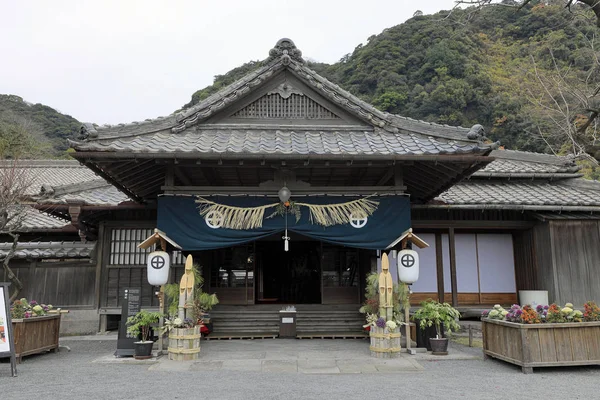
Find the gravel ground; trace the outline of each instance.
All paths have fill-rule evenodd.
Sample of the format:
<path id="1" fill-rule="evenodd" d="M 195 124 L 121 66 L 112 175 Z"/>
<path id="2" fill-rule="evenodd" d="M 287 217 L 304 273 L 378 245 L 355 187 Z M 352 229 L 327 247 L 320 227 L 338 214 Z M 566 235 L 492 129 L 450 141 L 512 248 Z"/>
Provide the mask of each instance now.
<path id="1" fill-rule="evenodd" d="M 169 372 L 148 370 L 148 365 L 99 364 L 91 361 L 114 352 L 115 341 L 88 341 L 71 340 L 63 342 L 72 350 L 29 357 L 19 366 L 19 377 L 10 378 L 10 365 L 4 359 L 0 364 L 0 399 L 20 400 L 45 399 L 156 399 L 191 399 L 198 398 L 219 399 L 361 399 L 377 397 L 394 399 L 409 396 L 414 399 L 542 399 L 563 399 L 598 398 L 600 367 L 588 367 L 536 369 L 534 375 L 523 375 L 518 367 L 495 360 L 480 360 L 421 362 L 426 370 L 419 372 L 384 374 L 311 375 L 298 373 L 270 373 L 221 371 Z M 451 344 L 475 355 L 481 355 L 481 350 Z"/>

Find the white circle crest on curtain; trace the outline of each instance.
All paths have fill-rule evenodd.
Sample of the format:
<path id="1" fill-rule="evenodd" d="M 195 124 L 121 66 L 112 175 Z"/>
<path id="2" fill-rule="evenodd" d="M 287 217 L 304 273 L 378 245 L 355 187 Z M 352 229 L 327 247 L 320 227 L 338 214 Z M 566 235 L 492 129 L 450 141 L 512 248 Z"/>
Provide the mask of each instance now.
<path id="1" fill-rule="evenodd" d="M 209 227 L 213 229 L 217 229 L 222 227 L 224 218 L 222 213 L 218 211 L 211 211 L 206 214 L 205 219 L 206 222 Z"/>
<path id="2" fill-rule="evenodd" d="M 367 216 L 362 216 L 365 214 L 355 215 L 352 212 L 349 217 L 349 219 L 351 226 L 358 229 L 362 228 L 367 224 L 368 218 Z"/>

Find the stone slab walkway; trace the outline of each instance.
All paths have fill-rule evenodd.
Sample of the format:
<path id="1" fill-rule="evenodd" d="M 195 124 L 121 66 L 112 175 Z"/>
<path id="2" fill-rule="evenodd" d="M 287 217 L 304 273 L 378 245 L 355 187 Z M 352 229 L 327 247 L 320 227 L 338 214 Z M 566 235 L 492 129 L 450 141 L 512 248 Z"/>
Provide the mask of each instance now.
<path id="1" fill-rule="evenodd" d="M 403 352 L 395 359 L 379 359 L 371 357 L 366 340 L 311 340 L 278 339 L 274 340 L 239 340 L 202 342 L 201 352 L 198 360 L 186 362 L 169 361 L 166 356 L 158 358 L 148 369 L 152 371 L 206 371 L 227 370 L 232 371 L 319 374 L 398 373 L 400 372 L 419 373 L 425 368 L 419 363 L 425 361 L 451 359 L 477 359 L 481 357 L 458 351 L 452 351 L 451 356 L 439 357 L 424 352 L 413 356 Z"/>

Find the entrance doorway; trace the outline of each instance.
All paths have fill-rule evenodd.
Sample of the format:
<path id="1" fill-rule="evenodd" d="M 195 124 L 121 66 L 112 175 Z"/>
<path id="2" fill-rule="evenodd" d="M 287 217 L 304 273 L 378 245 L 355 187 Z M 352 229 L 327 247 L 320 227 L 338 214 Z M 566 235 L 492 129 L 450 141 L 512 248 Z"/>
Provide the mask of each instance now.
<path id="1" fill-rule="evenodd" d="M 256 298 L 256 303 L 263 304 L 273 303 L 308 304 L 321 304 L 321 247 L 320 242 L 308 239 L 304 240 L 300 238 L 291 241 L 289 251 L 285 251 L 280 235 L 277 235 L 277 240 L 263 240 L 256 242 L 256 269 L 257 273 Z"/>

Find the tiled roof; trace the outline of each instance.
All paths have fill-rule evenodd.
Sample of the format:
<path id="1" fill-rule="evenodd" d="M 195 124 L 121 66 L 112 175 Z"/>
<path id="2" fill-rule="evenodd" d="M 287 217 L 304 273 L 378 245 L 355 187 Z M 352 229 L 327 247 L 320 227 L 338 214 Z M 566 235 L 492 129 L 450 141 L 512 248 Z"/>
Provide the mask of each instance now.
<path id="1" fill-rule="evenodd" d="M 576 164 L 574 158 L 545 154 L 508 150 L 495 150 L 490 153 L 490 156 L 495 158 L 495 160 L 482 169 L 473 174 L 474 177 L 489 177 L 500 176 L 504 177 L 511 176 L 525 175 L 533 177 L 543 177 L 549 174 L 565 174 L 569 175 L 576 174 L 582 168 Z"/>
<path id="2" fill-rule="evenodd" d="M 78 161 L 70 160 L 22 160 L 16 164 L 18 168 L 23 168 L 28 170 L 28 175 L 27 179 L 31 180 L 31 184 L 25 195 L 34 195 L 38 193 L 43 185 L 59 186 L 78 183 L 91 180 L 98 179 L 94 172 L 82 165 Z M 12 161 L 0 161 L 0 168 L 12 168 L 14 164 Z"/>
<path id="3" fill-rule="evenodd" d="M 472 153 L 474 149 L 472 144 L 460 143 L 452 140 L 448 141 L 409 133 L 392 133 L 376 127 L 373 131 L 367 130 L 314 130 L 299 129 L 291 130 L 259 129 L 238 129 L 205 128 L 196 130 L 185 131 L 179 134 L 168 132 L 160 132 L 137 136 L 131 136 L 109 140 L 98 140 L 76 145 L 77 150 L 94 151 L 115 151 L 139 153 L 193 153 L 223 155 L 262 155 L 266 154 L 281 155 L 337 155 L 341 156 L 366 155 L 381 156 L 414 154 L 419 155 L 452 154 Z"/>
<path id="4" fill-rule="evenodd" d="M 19 242 L 13 258 L 20 258 L 45 259 L 52 258 L 89 258 L 94 250 L 96 242 Z M 11 242 L 0 243 L 0 258 L 6 257 L 12 246 Z"/>
<path id="5" fill-rule="evenodd" d="M 82 128 L 83 142 L 69 141 L 78 152 L 96 151 L 153 153 L 158 152 L 188 152 L 238 154 L 290 154 L 379 155 L 400 154 L 405 155 L 471 153 L 483 153 L 489 151 L 490 146 L 481 144 L 484 129 L 478 124 L 471 128 L 455 127 L 425 122 L 383 112 L 353 95 L 309 69 L 292 41 L 288 39 L 281 39 L 269 53 L 270 57 L 259 68 L 188 109 L 177 114 L 141 122 L 101 127 L 85 124 Z M 321 96 L 360 120 L 375 128 L 375 132 L 366 131 L 340 132 L 333 128 L 321 127 L 323 131 L 286 130 L 274 131 L 254 129 L 244 130 L 238 126 L 222 131 L 196 131 L 194 127 L 246 96 L 253 90 L 285 69 Z M 192 144 L 186 147 L 188 140 Z"/>
<path id="6" fill-rule="evenodd" d="M 65 220 L 40 211 L 28 205 L 20 205 L 17 212 L 19 216 L 14 218 L 21 222 L 16 231 L 21 232 L 60 229 L 70 225 L 70 221 Z"/>
<path id="7" fill-rule="evenodd" d="M 130 199 L 115 187 L 109 184 L 104 179 L 97 179 L 95 180 L 77 184 L 57 187 L 45 188 L 40 196 L 35 198 L 39 204 L 75 204 L 101 206 L 108 206 L 117 205 Z"/>
<path id="8" fill-rule="evenodd" d="M 591 182 L 591 186 L 584 182 L 584 186 L 580 186 L 578 180 L 552 182 L 544 181 L 522 181 L 492 180 L 488 181 L 474 180 L 464 181 L 454 186 L 436 198 L 434 202 L 450 205 L 474 205 L 493 206 L 497 205 L 508 206 L 547 206 L 590 207 L 600 207 L 600 182 Z"/>

